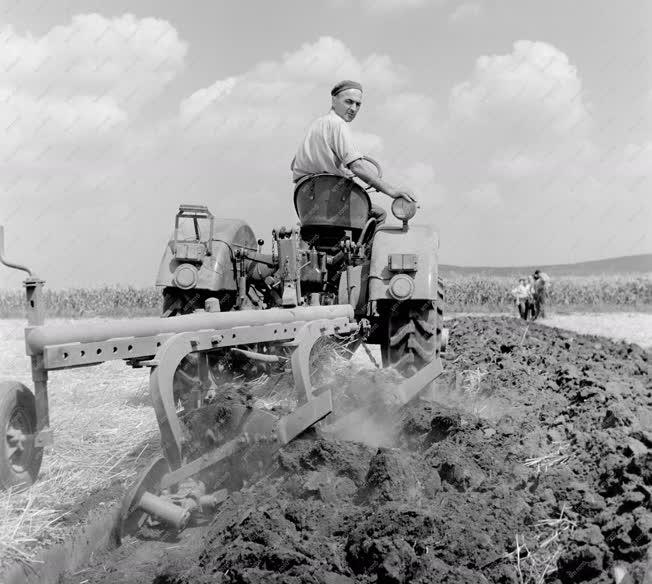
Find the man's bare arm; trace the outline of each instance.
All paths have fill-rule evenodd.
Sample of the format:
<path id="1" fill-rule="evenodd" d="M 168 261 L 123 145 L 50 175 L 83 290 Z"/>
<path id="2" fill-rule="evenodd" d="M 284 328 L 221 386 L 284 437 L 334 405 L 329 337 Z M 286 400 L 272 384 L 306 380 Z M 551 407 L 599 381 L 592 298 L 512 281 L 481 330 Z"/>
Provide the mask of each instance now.
<path id="1" fill-rule="evenodd" d="M 376 172 L 372 165 L 362 159 L 359 159 L 352 162 L 348 167 L 356 176 L 372 187 L 394 199 L 399 198 L 404 198 L 409 201 L 416 201 L 416 198 L 411 190 L 404 187 L 395 187 L 377 176 Z"/>

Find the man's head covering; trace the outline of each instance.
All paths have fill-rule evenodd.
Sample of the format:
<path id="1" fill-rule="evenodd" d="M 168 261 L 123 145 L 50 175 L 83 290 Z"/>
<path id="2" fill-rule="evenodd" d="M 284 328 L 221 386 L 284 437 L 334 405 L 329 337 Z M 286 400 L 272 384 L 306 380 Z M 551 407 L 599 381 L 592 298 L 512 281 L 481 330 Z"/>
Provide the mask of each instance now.
<path id="1" fill-rule="evenodd" d="M 535 277 L 540 275 L 540 270 L 536 269 L 538 270 L 535 270 L 533 274 Z"/>
<path id="2" fill-rule="evenodd" d="M 331 91 L 331 96 L 335 96 L 344 91 L 348 89 L 356 89 L 362 92 L 362 88 L 361 84 L 355 81 L 349 80 L 343 80 L 334 86 Z"/>

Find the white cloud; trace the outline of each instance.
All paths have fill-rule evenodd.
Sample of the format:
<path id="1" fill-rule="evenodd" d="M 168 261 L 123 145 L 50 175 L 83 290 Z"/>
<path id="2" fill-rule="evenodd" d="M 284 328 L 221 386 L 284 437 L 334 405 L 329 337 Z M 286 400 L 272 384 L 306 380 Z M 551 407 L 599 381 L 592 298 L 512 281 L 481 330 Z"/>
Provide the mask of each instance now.
<path id="1" fill-rule="evenodd" d="M 97 14 L 75 15 L 68 25 L 54 27 L 40 37 L 30 33 L 18 34 L 10 24 L 0 29 L 0 68 L 6 71 L 0 79 L 0 122 L 5 130 L 0 147 L 0 156 L 5 172 L 21 172 L 27 168 L 31 174 L 54 172 L 57 167 L 66 171 L 91 174 L 90 161 L 97 166 L 106 154 L 119 147 L 135 111 L 161 92 L 165 86 L 181 69 L 187 48 L 171 25 L 164 21 L 151 18 L 139 19 L 130 14 L 114 18 L 106 18 Z"/>
<path id="2" fill-rule="evenodd" d="M 569 139 L 551 143 L 539 143 L 535 141 L 531 144 L 517 147 L 506 145 L 490 158 L 488 168 L 491 175 L 500 178 L 515 180 L 537 175 L 547 175 L 552 176 L 562 173 L 567 177 L 574 179 L 580 174 L 592 173 L 592 167 L 598 160 L 599 153 L 594 143 L 588 139 L 582 140 L 569 136 Z"/>
<path id="3" fill-rule="evenodd" d="M 377 109 L 378 114 L 383 120 L 414 134 L 426 137 L 433 135 L 433 127 L 437 110 L 435 99 L 423 94 L 406 92 L 389 96 Z"/>
<path id="4" fill-rule="evenodd" d="M 373 157 L 379 154 L 383 149 L 383 141 L 382 137 L 376 134 L 365 132 L 361 132 L 353 132 L 353 136 L 357 147 L 363 152 Z"/>
<path id="5" fill-rule="evenodd" d="M 505 182 L 522 181 L 538 177 L 548 184 L 566 181 L 570 185 L 578 184 L 587 175 L 598 170 L 599 150 L 592 136 L 593 124 L 590 105 L 586 102 L 581 76 L 566 55 L 548 43 L 530 41 L 517 41 L 510 54 L 479 57 L 469 78 L 451 89 L 449 100 L 449 117 L 446 135 L 450 148 L 446 155 L 453 177 L 463 189 L 468 187 L 467 177 L 494 182 L 504 190 Z"/>
<path id="6" fill-rule="evenodd" d="M 231 93 L 238 80 L 234 77 L 230 77 L 223 80 L 218 80 L 210 86 L 197 91 L 187 98 L 182 101 L 180 105 L 180 117 L 183 122 L 191 123 L 193 119 L 200 115 L 215 102 L 218 101 Z"/>
<path id="7" fill-rule="evenodd" d="M 512 53 L 505 55 L 483 56 L 477 59 L 473 73 L 470 79 L 452 88 L 449 104 L 452 117 L 458 122 L 487 125 L 493 132 L 507 131 L 511 137 L 523 136 L 530 142 L 536 133 L 539 137 L 552 136 L 567 136 L 571 133 L 579 135 L 587 131 L 589 124 L 588 107 L 584 100 L 582 83 L 576 69 L 565 54 L 550 44 L 523 40 L 515 43 Z"/>
<path id="8" fill-rule="evenodd" d="M 141 105 L 159 93 L 182 68 L 188 45 L 179 39 L 177 32 L 167 21 L 151 18 L 138 18 L 129 13 L 112 19 L 96 14 L 81 14 L 73 17 L 69 25 L 54 27 L 39 38 L 29 33 L 18 34 L 10 24 L 0 30 L 0 45 L 4 48 L 0 54 L 0 70 L 7 71 L 0 82 L 6 86 L 14 86 L 39 96 L 109 95 L 131 107 Z"/>
<path id="9" fill-rule="evenodd" d="M 382 95 L 405 83 L 404 68 L 395 64 L 385 55 L 371 54 L 361 59 L 356 57 L 344 43 L 331 37 L 322 37 L 314 43 L 302 45 L 297 51 L 287 53 L 278 61 L 266 61 L 237 76 L 217 81 L 209 87 L 198 90 L 182 101 L 179 109 L 181 125 L 186 126 L 191 122 L 191 138 L 208 140 L 211 144 L 225 139 L 243 141 L 274 139 L 274 152 L 295 148 L 310 121 L 319 113 L 325 113 L 330 106 L 330 90 L 333 84 L 343 78 L 357 79 L 372 92 Z M 376 152 L 381 147 L 377 136 L 370 141 L 362 137 Z M 361 137 L 366 133 L 361 129 Z"/>
<path id="10" fill-rule="evenodd" d="M 446 189 L 439 183 L 435 167 L 430 163 L 422 161 L 415 161 L 402 168 L 395 171 L 396 180 L 401 182 L 402 185 L 413 190 L 418 199 L 421 208 L 420 215 L 426 222 L 433 219 L 435 209 L 446 201 Z"/>
<path id="11" fill-rule="evenodd" d="M 458 24 L 465 21 L 480 17 L 484 11 L 483 5 L 479 2 L 465 2 L 460 5 L 450 14 L 448 19 L 451 24 Z"/>
<path id="12" fill-rule="evenodd" d="M 404 84 L 405 68 L 392 62 L 390 56 L 373 53 L 362 59 L 357 58 L 341 40 L 327 36 L 319 38 L 316 42 L 303 44 L 297 51 L 285 53 L 280 61 L 267 61 L 259 64 L 248 74 L 248 78 L 270 84 L 274 82 L 292 82 L 304 84 L 325 84 L 329 88 L 336 82 L 344 78 L 353 78 L 378 90 L 389 90 Z M 281 84 L 278 89 L 285 89 Z"/>
<path id="13" fill-rule="evenodd" d="M 362 59 L 357 58 L 341 40 L 328 36 L 324 36 L 312 43 L 305 43 L 296 50 L 285 53 L 279 61 L 262 61 L 238 78 L 244 82 L 251 98 L 257 96 L 264 100 L 275 99 L 288 94 L 289 89 L 309 90 L 318 85 L 329 90 L 337 81 L 347 78 L 354 79 L 378 91 L 389 91 L 405 84 L 406 68 L 396 64 L 386 55 L 372 53 Z"/>
<path id="14" fill-rule="evenodd" d="M 386 55 L 382 55 L 372 54 L 363 61 L 359 66 L 360 73 L 359 73 L 362 83 L 367 83 L 377 90 L 382 90 L 389 91 L 394 90 L 404 85 L 407 74 L 405 67 L 394 64 L 390 57 Z"/>
<path id="15" fill-rule="evenodd" d="M 111 96 L 96 97 L 80 95 L 67 98 L 52 97 L 47 99 L 40 99 L 28 93 L 0 88 L 0 100 L 4 105 L 0 110 L 0 123 L 5 130 L 1 148 L 14 147 L 31 142 L 35 144 L 52 142 L 63 143 L 75 143 L 92 135 L 98 138 L 110 132 L 117 127 L 125 124 L 128 117 Z"/>

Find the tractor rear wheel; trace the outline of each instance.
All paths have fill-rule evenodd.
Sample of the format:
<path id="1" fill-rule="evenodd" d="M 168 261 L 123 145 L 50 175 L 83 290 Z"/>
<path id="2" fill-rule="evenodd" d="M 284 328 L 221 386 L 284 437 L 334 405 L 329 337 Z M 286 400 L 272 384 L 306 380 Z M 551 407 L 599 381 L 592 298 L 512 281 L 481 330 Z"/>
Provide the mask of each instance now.
<path id="1" fill-rule="evenodd" d="M 383 315 L 385 330 L 381 344 L 381 351 L 384 367 L 393 367 L 405 377 L 411 377 L 439 356 L 442 345 L 443 315 L 442 305 L 443 295 L 443 286 L 438 293 L 438 301 L 426 300 L 419 300 L 388 303 Z"/>
<path id="2" fill-rule="evenodd" d="M 0 454 L 0 490 L 22 485 L 27 486 L 31 485 L 37 478 L 41 465 L 44 448 L 35 446 L 34 441 L 37 430 L 35 399 L 31 391 L 25 386 L 18 382 L 0 382 L 0 430 L 3 434 L 4 445 Z"/>

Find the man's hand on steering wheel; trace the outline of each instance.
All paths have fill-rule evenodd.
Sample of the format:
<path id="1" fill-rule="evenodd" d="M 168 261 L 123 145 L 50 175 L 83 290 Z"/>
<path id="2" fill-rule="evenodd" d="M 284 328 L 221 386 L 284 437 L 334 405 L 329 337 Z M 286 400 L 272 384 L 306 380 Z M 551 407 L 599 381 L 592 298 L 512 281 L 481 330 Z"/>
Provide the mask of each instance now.
<path id="1" fill-rule="evenodd" d="M 394 199 L 402 198 L 409 202 L 417 203 L 417 199 L 414 194 L 410 189 L 403 187 L 397 187 L 394 191 L 390 196 Z"/>
<path id="2" fill-rule="evenodd" d="M 382 170 L 378 162 L 369 157 L 365 156 L 350 163 L 349 168 L 353 173 L 356 176 L 368 185 L 367 190 L 373 188 L 378 191 L 386 194 L 394 199 L 398 198 L 402 198 L 411 203 L 416 203 L 417 200 L 414 194 L 410 189 L 403 187 L 394 187 L 388 183 L 382 180 Z M 369 171 L 368 164 L 374 167 L 377 173 L 376 175 Z"/>

